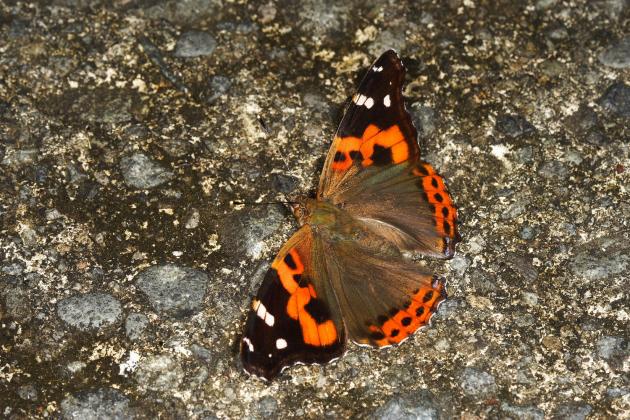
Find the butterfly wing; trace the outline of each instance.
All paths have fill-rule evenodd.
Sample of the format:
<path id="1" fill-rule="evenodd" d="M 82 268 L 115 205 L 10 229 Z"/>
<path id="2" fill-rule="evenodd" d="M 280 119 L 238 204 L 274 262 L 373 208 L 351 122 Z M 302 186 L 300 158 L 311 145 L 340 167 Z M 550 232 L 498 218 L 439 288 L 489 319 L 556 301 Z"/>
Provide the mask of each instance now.
<path id="1" fill-rule="evenodd" d="M 439 279 L 419 265 L 401 258 L 399 254 L 392 252 L 392 245 L 375 245 L 380 241 L 370 231 L 370 227 L 356 220 L 352 227 L 355 232 L 364 231 L 362 241 L 336 241 L 332 239 L 327 242 L 329 247 L 328 274 L 332 280 L 334 289 L 340 304 L 349 337 L 357 343 L 381 347 L 399 343 L 423 326 L 427 325 L 438 306 L 446 297 L 444 281 Z"/>
<path id="2" fill-rule="evenodd" d="M 389 49 L 377 59 L 369 69 L 346 111 L 338 129 L 327 157 L 321 177 L 317 196 L 322 199 L 343 188 L 345 183 L 358 172 L 373 165 L 380 166 L 418 160 L 419 148 L 417 142 L 417 133 L 409 115 L 404 108 L 402 89 L 405 73 L 403 65 L 395 51 Z"/>
<path id="3" fill-rule="evenodd" d="M 457 212 L 444 181 L 429 164 L 420 160 L 416 130 L 405 107 L 402 92 L 405 71 L 402 62 L 394 51 L 388 50 L 369 69 L 343 118 L 328 155 L 319 185 L 318 196 L 343 208 L 354 216 L 366 222 L 377 233 L 396 244 L 402 249 L 418 251 L 426 255 L 448 259 L 454 255 L 455 245 L 460 239 L 457 229 Z"/>
<path id="4" fill-rule="evenodd" d="M 318 242 L 309 226 L 303 226 L 283 247 L 273 262 L 256 296 L 252 301 L 241 344 L 241 360 L 246 371 L 259 377 L 269 380 L 276 376 L 283 368 L 296 363 L 325 363 L 341 355 L 345 348 L 345 333 L 338 303 L 322 265 Z"/>
<path id="5" fill-rule="evenodd" d="M 378 171 L 371 169 L 358 174 L 352 181 L 350 188 L 340 192 L 331 198 L 332 203 L 343 207 L 350 214 L 366 223 L 374 232 L 396 244 L 399 249 L 417 251 L 429 256 L 440 258 L 449 258 L 454 255 L 456 243 L 461 239 L 457 227 L 457 212 L 447 188 L 443 180 L 428 163 L 419 162 L 412 164 L 390 165 Z"/>

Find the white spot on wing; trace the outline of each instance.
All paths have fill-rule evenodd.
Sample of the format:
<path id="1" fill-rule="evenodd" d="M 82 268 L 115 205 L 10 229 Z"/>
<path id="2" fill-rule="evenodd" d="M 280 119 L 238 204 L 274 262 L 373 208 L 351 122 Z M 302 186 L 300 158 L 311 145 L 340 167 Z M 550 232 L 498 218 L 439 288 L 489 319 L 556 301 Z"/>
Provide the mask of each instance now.
<path id="1" fill-rule="evenodd" d="M 264 305 L 260 302 L 259 302 L 257 310 L 257 316 L 260 318 L 264 320 L 266 315 L 267 311 Z"/>
<path id="2" fill-rule="evenodd" d="M 252 352 L 254 351 L 254 347 L 252 343 L 248 337 L 243 337 L 243 341 L 247 346 L 249 351 Z"/>
<path id="3" fill-rule="evenodd" d="M 377 67 L 375 66 L 371 69 L 374 69 L 372 70 L 376 72 L 380 72 L 384 69 L 383 68 L 382 66 Z"/>
<path id="4" fill-rule="evenodd" d="M 275 322 L 275 318 L 273 315 L 268 312 L 267 312 L 264 319 L 265 323 L 269 326 L 273 326 Z"/>
<path id="5" fill-rule="evenodd" d="M 369 109 L 374 105 L 374 101 L 372 97 L 368 98 L 367 99 L 365 102 L 365 107 Z"/>
<path id="6" fill-rule="evenodd" d="M 276 340 L 276 348 L 280 350 L 285 348 L 287 347 L 287 343 L 285 339 L 284 339 L 281 338 Z"/>
<path id="7" fill-rule="evenodd" d="M 360 94 L 356 102 L 357 107 L 358 106 L 362 106 L 364 104 L 367 99 L 367 97 L 361 94 Z"/>
<path id="8" fill-rule="evenodd" d="M 391 101 L 390 96 L 389 94 L 385 96 L 383 100 L 383 103 L 385 107 L 390 107 L 391 105 Z"/>

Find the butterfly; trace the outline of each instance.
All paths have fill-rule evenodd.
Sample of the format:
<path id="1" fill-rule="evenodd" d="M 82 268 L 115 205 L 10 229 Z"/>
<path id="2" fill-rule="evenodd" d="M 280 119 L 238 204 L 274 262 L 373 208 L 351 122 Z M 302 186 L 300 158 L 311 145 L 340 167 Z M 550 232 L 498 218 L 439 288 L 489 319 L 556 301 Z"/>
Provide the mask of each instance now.
<path id="1" fill-rule="evenodd" d="M 457 227 L 457 212 L 444 181 L 429 164 L 421 160 L 416 130 L 405 107 L 402 92 L 405 69 L 395 50 L 387 50 L 370 66 L 342 119 L 325 162 L 315 199 L 304 199 L 292 208 L 301 227 L 283 246 L 274 260 L 251 304 L 242 338 L 240 351 L 243 367 L 248 373 L 267 380 L 273 379 L 286 367 L 300 363 L 325 363 L 342 356 L 350 339 L 357 344 L 381 348 L 400 343 L 429 321 L 440 303 L 446 298 L 445 281 L 421 266 L 403 257 L 402 251 L 414 251 L 430 257 L 451 258 L 460 239 Z"/>

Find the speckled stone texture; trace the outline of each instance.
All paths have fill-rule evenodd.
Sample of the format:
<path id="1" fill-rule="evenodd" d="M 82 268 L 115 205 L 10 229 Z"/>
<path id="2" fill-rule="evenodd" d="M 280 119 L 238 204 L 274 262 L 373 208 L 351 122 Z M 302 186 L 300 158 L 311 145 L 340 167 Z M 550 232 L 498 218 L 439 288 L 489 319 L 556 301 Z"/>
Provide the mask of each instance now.
<path id="1" fill-rule="evenodd" d="M 630 412 L 629 366 L 630 212 L 630 16 L 628 0 L 436 1 L 284 1 L 168 0 L 143 1 L 63 0 L 22 2 L 0 1 L 0 418 L 343 418 L 627 418 Z M 380 352 L 351 345 L 344 358 L 328 365 L 292 367 L 269 385 L 243 374 L 238 357 L 238 343 L 248 304 L 275 253 L 297 225 L 282 205 L 236 205 L 236 201 L 278 201 L 312 193 L 344 106 L 369 63 L 388 47 L 397 48 L 408 69 L 405 96 L 419 132 L 422 154 L 446 179 L 460 212 L 462 240 L 455 259 L 434 265 L 447 280 L 449 297 L 429 327 L 399 347 Z"/>

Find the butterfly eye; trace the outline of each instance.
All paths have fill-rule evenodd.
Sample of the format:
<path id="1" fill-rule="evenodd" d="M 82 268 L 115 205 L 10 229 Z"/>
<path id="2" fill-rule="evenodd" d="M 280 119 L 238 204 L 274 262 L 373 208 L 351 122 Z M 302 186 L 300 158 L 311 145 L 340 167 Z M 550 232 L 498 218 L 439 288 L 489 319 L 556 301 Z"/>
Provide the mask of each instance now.
<path id="1" fill-rule="evenodd" d="M 301 223 L 303 221 L 307 214 L 306 209 L 303 204 L 299 203 L 295 203 L 291 205 L 291 209 L 293 214 L 297 221 Z"/>
<path id="2" fill-rule="evenodd" d="M 291 207 L 292 212 L 296 217 L 302 213 L 302 209 L 300 204 L 298 203 L 293 203 L 292 202 Z"/>

